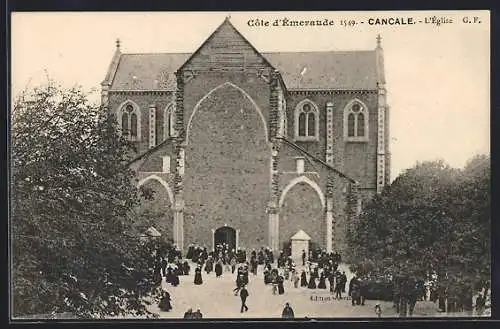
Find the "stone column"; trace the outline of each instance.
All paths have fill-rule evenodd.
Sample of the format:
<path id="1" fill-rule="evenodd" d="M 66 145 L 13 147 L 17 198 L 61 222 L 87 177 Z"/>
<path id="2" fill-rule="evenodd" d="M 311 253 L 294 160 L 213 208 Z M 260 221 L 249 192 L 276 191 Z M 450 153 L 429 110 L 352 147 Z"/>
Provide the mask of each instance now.
<path id="1" fill-rule="evenodd" d="M 386 95 L 385 89 L 383 85 L 379 84 L 378 91 L 378 123 L 377 146 L 377 193 L 381 193 L 385 185 L 386 180 L 385 176 L 386 172 L 385 166 L 386 154 L 385 156 L 386 147 L 385 142 L 386 137 L 385 128 L 386 124 L 385 123 L 385 93 Z"/>
<path id="2" fill-rule="evenodd" d="M 329 197 L 328 197 L 326 201 L 326 214 L 325 218 L 326 222 L 326 249 L 328 253 L 332 252 L 333 244 L 333 199 Z"/>
<path id="3" fill-rule="evenodd" d="M 212 251 L 215 251 L 215 229 L 211 229 L 212 235 Z"/>
<path id="4" fill-rule="evenodd" d="M 280 190 L 279 185 L 279 153 L 281 144 L 281 140 L 276 138 L 279 134 L 280 117 L 279 112 L 281 107 L 279 96 L 281 91 L 280 80 L 280 75 L 278 71 L 273 71 L 271 74 L 271 78 L 269 83 L 270 87 L 270 95 L 269 102 L 270 106 L 269 125 L 269 132 L 271 148 L 270 179 L 270 201 L 268 205 L 269 223 L 269 238 L 268 243 L 270 248 L 274 251 L 280 250 L 279 241 L 279 207 L 278 203 Z"/>
<path id="5" fill-rule="evenodd" d="M 378 114 L 377 119 L 377 174 L 377 193 L 381 193 L 387 181 L 386 174 L 387 173 L 386 166 L 386 160 L 387 158 L 386 153 L 388 140 L 388 136 L 385 130 L 387 127 L 385 118 L 386 110 L 386 91 L 385 86 L 386 82 L 385 78 L 384 59 L 384 53 L 381 44 L 381 38 L 379 34 L 377 37 L 377 46 L 375 50 L 376 56 L 377 87 L 378 101 L 378 105 L 377 110 Z"/>
<path id="6" fill-rule="evenodd" d="M 184 160 L 184 140 L 185 136 L 184 133 L 183 110 L 184 83 L 182 75 L 178 72 L 176 72 L 177 81 L 176 100 L 176 109 L 175 128 L 178 133 L 173 139 L 173 144 L 176 163 L 174 175 L 174 194 L 176 203 L 174 217 L 174 241 L 182 251 L 184 244 L 184 226 L 183 228 L 184 220 L 183 215 L 185 206 L 184 202 L 183 193 Z"/>
<path id="7" fill-rule="evenodd" d="M 330 166 L 334 166 L 333 159 L 334 136 L 333 133 L 333 124 L 334 120 L 333 117 L 334 107 L 334 103 L 330 101 L 330 102 L 327 103 L 326 108 L 326 132 L 327 130 L 326 139 L 326 158 L 325 156 L 326 161 Z"/>
<path id="8" fill-rule="evenodd" d="M 269 218 L 269 238 L 268 243 L 271 250 L 275 251 L 279 250 L 279 213 L 277 207 L 273 205 L 271 205 L 268 210 Z"/>
<path id="9" fill-rule="evenodd" d="M 334 199 L 335 181 L 336 177 L 330 172 L 327 179 L 326 196 L 326 213 L 325 217 L 326 223 L 326 244 L 327 252 L 331 252 L 333 249 L 333 240 L 335 237 L 335 226 L 333 213 L 334 203 Z"/>
<path id="10" fill-rule="evenodd" d="M 150 104 L 149 109 L 149 148 L 152 148 L 156 146 L 156 105 L 154 104 Z"/>
<path id="11" fill-rule="evenodd" d="M 237 229 L 236 232 L 236 250 L 238 249 L 239 245 L 239 241 L 240 229 Z"/>
<path id="12" fill-rule="evenodd" d="M 175 100 L 175 113 L 174 117 L 175 121 L 174 128 L 176 133 L 176 137 L 178 137 L 179 141 L 183 142 L 185 140 L 184 117 L 184 80 L 182 72 L 176 72 L 177 87 L 176 91 Z"/>
<path id="13" fill-rule="evenodd" d="M 280 85 L 279 83 L 280 75 L 278 71 L 273 71 L 271 75 L 270 83 L 270 94 L 269 103 L 270 107 L 269 116 L 269 135 L 271 140 L 279 135 L 280 117 L 279 113 L 281 104 L 280 103 L 279 95 L 281 91 Z"/>
<path id="14" fill-rule="evenodd" d="M 359 215 L 360 211 L 360 206 L 359 187 L 357 182 L 350 184 L 350 190 L 348 196 L 348 210 L 349 230 L 353 230 L 356 225 L 357 217 Z"/>
<path id="15" fill-rule="evenodd" d="M 183 226 L 184 222 L 183 218 L 184 202 L 181 200 L 176 200 L 174 210 L 174 217 L 173 228 L 174 242 L 180 250 L 183 250 L 184 244 L 184 228 Z"/>

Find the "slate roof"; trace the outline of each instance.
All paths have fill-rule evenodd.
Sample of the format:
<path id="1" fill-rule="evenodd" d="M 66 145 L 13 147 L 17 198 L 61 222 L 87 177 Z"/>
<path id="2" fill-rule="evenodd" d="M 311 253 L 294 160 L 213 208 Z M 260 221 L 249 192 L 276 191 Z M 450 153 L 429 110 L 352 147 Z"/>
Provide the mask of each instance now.
<path id="1" fill-rule="evenodd" d="M 164 53 L 162 54 L 121 54 L 118 66 L 117 71 L 112 84 L 111 90 L 175 90 L 176 84 L 175 72 L 189 57 L 190 53 Z"/>
<path id="2" fill-rule="evenodd" d="M 375 89 L 377 80 L 376 63 L 376 56 L 375 51 L 345 51 L 340 52 L 328 51 L 322 52 L 289 52 L 267 53 L 262 54 L 273 64 L 273 66 L 280 71 L 286 86 L 289 89 L 337 89 L 348 90 Z"/>
<path id="3" fill-rule="evenodd" d="M 377 77 L 375 49 L 371 51 L 334 51 L 312 52 L 287 52 L 261 53 L 276 69 L 281 72 L 286 87 L 290 90 L 368 90 L 376 88 Z M 180 68 L 192 54 L 186 53 L 156 53 L 154 54 L 121 54 L 112 85 L 110 90 L 161 90 L 174 91 L 176 84 L 175 71 Z"/>

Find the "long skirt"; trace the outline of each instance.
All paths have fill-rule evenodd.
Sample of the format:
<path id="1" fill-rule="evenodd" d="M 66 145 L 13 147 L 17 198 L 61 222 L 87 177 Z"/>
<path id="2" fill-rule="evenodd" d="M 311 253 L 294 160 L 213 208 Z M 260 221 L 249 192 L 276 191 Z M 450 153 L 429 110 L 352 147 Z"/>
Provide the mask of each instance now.
<path id="1" fill-rule="evenodd" d="M 167 312 L 171 310 L 172 310 L 172 306 L 170 300 L 166 298 L 162 298 L 160 301 L 159 306 L 160 310 Z"/>
<path id="2" fill-rule="evenodd" d="M 196 273 L 194 279 L 194 284 L 197 285 L 201 285 L 203 282 L 202 278 L 201 273 Z"/>
<path id="3" fill-rule="evenodd" d="M 284 294 L 284 288 L 283 283 L 278 283 L 278 294 L 280 295 Z"/>

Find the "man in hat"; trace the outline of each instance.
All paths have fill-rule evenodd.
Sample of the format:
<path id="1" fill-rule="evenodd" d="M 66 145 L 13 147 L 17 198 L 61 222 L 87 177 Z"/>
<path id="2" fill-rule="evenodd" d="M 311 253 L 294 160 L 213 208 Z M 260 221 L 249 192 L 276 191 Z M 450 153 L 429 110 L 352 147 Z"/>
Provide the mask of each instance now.
<path id="1" fill-rule="evenodd" d="M 382 311 L 381 306 L 379 302 L 377 302 L 375 306 L 375 314 L 376 314 L 379 319 L 381 316 Z"/>
<path id="2" fill-rule="evenodd" d="M 184 319 L 193 319 L 193 315 L 192 308 L 189 308 L 184 314 Z"/>
<path id="3" fill-rule="evenodd" d="M 245 285 L 243 285 L 241 290 L 240 292 L 240 296 L 242 304 L 241 303 L 241 308 L 240 312 L 242 313 L 248 311 L 248 308 L 246 304 L 246 300 L 249 295 L 248 291 L 247 290 Z"/>
<path id="4" fill-rule="evenodd" d="M 203 317 L 202 313 L 201 312 L 199 307 L 198 307 L 196 312 L 193 313 L 193 319 L 202 319 Z"/>

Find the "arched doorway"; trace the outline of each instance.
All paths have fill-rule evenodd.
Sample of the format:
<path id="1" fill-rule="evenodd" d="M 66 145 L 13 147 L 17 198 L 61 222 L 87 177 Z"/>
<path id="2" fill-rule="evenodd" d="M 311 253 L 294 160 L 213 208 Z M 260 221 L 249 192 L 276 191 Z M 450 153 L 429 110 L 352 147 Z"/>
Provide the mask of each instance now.
<path id="1" fill-rule="evenodd" d="M 323 193 L 317 183 L 304 176 L 300 176 L 290 181 L 283 191 L 279 201 L 280 209 L 279 232 L 279 248 L 288 249 L 290 242 L 290 238 L 300 230 L 305 230 L 310 237 L 311 245 L 316 244 L 321 248 L 325 248 L 326 234 L 325 211 L 325 198 Z"/>
<path id="2" fill-rule="evenodd" d="M 234 249 L 236 250 L 237 246 L 237 233 L 235 229 L 226 225 L 215 230 L 214 235 L 214 247 L 220 244 L 222 244 L 226 243 L 228 246 L 229 250 Z"/>

